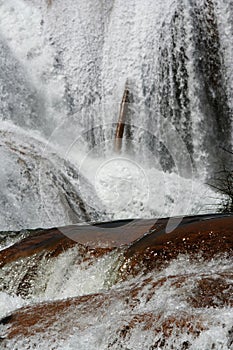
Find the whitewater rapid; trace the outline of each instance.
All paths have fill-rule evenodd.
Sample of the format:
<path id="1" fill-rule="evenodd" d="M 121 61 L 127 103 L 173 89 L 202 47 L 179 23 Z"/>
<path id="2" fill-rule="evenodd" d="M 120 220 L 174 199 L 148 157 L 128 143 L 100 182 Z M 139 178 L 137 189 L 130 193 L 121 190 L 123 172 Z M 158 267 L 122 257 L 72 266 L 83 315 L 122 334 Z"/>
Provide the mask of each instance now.
<path id="1" fill-rule="evenodd" d="M 145 275 L 141 274 L 134 278 L 129 276 L 125 282 L 117 282 L 117 267 L 121 258 L 121 253 L 111 253 L 95 260 L 90 264 L 80 255 L 79 250 L 75 248 L 63 253 L 60 257 L 51 262 L 44 260 L 38 268 L 37 277 L 26 297 L 14 295 L 13 291 L 17 284 L 23 276 L 24 270 L 18 266 L 15 271 L 8 273 L 14 283 L 10 283 L 11 293 L 0 292 L 0 319 L 11 312 L 26 306 L 31 307 L 42 302 L 54 302 L 58 300 L 80 296 L 100 294 L 109 298 L 107 310 L 98 309 L 92 310 L 91 305 L 67 308 L 65 314 L 57 319 L 57 327 L 60 331 L 58 335 L 48 328 L 28 338 L 18 338 L 8 341 L 6 349 L 25 349 L 26 345 L 30 350 L 36 343 L 36 349 L 47 349 L 52 346 L 56 349 L 68 350 L 107 349 L 107 344 L 113 349 L 118 349 L 119 343 L 110 343 L 114 338 L 116 325 L 123 328 L 131 318 L 137 315 L 162 314 L 161 318 L 158 322 L 156 334 L 139 322 L 133 329 L 130 336 L 121 339 L 120 344 L 134 350 L 148 349 L 151 344 L 158 342 L 158 349 L 163 348 L 169 350 L 175 347 L 179 349 L 187 343 L 190 350 L 209 350 L 210 346 L 214 346 L 219 350 L 230 350 L 229 331 L 232 325 L 232 308 L 227 306 L 223 307 L 197 308 L 190 306 L 187 297 L 193 294 L 199 280 L 209 278 L 218 279 L 220 275 L 229 274 L 232 269 L 232 260 L 222 254 L 207 262 L 200 257 L 195 262 L 187 255 L 180 255 L 164 268 L 149 272 Z M 184 331 L 173 325 L 172 333 L 166 343 L 162 345 L 163 332 L 160 323 L 168 317 L 175 314 L 178 320 L 181 315 L 195 318 L 192 324 L 194 332 Z M 136 300 L 131 300 L 136 306 L 131 305 L 129 296 L 129 304 L 125 304 L 121 298 L 114 298 L 115 293 L 128 295 L 128 291 L 136 286 L 139 291 Z M 187 283 L 176 284 L 172 282 L 178 275 L 182 279 L 188 279 Z M 204 324 L 204 328 L 199 336 L 195 331 L 195 327 L 199 328 L 199 322 Z M 153 289 L 153 285 L 157 286 L 153 296 L 148 297 Z M 33 262 L 33 257 L 31 261 L 27 260 L 23 262 L 29 266 Z M 73 324 L 78 320 L 79 327 L 74 328 Z M 64 323 L 70 331 L 65 331 Z M 165 279 L 165 284 L 159 284 Z M 6 270 L 6 281 L 7 283 L 7 268 Z"/>

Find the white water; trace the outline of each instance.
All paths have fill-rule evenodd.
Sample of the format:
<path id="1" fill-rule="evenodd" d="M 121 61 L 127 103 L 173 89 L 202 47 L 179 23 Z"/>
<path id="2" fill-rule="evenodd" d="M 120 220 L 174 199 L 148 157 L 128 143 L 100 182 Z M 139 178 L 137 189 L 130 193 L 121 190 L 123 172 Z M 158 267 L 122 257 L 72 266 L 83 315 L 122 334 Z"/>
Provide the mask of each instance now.
<path id="1" fill-rule="evenodd" d="M 8 342 L 6 349 L 31 349 L 36 344 L 36 349 L 50 349 L 53 345 L 54 349 L 72 350 L 95 349 L 102 350 L 107 349 L 109 343 L 111 349 L 119 349 L 121 345 L 134 350 L 147 349 L 158 341 L 158 348 L 161 341 L 161 348 L 168 350 L 174 348 L 181 349 L 185 341 L 189 343 L 189 349 L 196 350 L 209 350 L 213 346 L 220 350 L 230 350 L 228 331 L 232 328 L 233 317 L 232 308 L 228 307 L 194 308 L 189 304 L 189 298 L 193 296 L 198 281 L 202 278 L 218 278 L 223 273 L 232 272 L 232 261 L 221 255 L 208 262 L 200 259 L 195 262 L 189 260 L 189 256 L 181 255 L 166 267 L 158 271 L 134 278 L 129 278 L 126 282 L 114 284 L 117 255 L 111 254 L 98 259 L 93 263 L 82 262 L 77 249 L 73 249 L 61 255 L 53 264 L 44 261 L 44 266 L 39 267 L 40 273 L 47 277 L 46 288 L 38 283 L 33 295 L 26 299 L 1 293 L 1 316 L 5 315 L 10 311 L 25 305 L 45 300 L 52 300 L 99 292 L 108 293 L 110 287 L 112 295 L 107 296 L 107 309 L 103 307 L 96 307 L 95 310 L 84 305 L 67 308 L 66 313 L 56 319 L 54 328 L 45 329 L 36 335 L 21 339 L 16 339 Z M 162 346 L 163 332 L 159 331 L 155 333 L 150 329 L 143 329 L 143 322 L 136 323 L 128 337 L 122 339 L 117 331 L 124 328 L 135 315 L 150 314 L 151 312 L 154 316 L 163 314 L 157 324 L 158 330 L 162 322 L 174 314 L 176 318 L 184 316 L 194 317 L 191 325 L 195 329 L 201 321 L 205 328 L 198 336 L 189 331 L 173 327 L 173 332 L 166 342 L 165 346 Z M 140 287 L 132 308 L 131 303 L 127 304 L 123 297 L 114 297 L 114 293 L 122 293 L 127 297 L 129 290 Z M 173 284 L 175 275 L 187 278 L 186 282 L 177 287 Z M 153 283 L 159 281 L 165 277 L 168 279 L 161 286 L 153 287 Z M 1 331 L 1 337 L 8 330 L 3 327 Z M 143 284 L 143 281 L 148 278 L 148 282 Z M 17 270 L 14 276 L 17 280 Z"/>
<path id="2" fill-rule="evenodd" d="M 190 117 L 185 116 L 186 107 L 181 108 L 179 126 L 174 113 L 170 118 L 162 118 L 166 80 L 160 80 L 164 64 L 172 69 L 170 61 L 172 52 L 170 25 L 177 3 L 169 0 L 156 2 L 148 0 L 145 4 L 140 1 L 131 1 L 126 4 L 119 1 L 109 2 L 89 1 L 84 3 L 71 0 L 65 2 L 57 0 L 49 8 L 45 1 L 1 0 L 0 5 L 0 37 L 3 47 L 1 54 L 3 67 L 7 67 L 7 75 L 2 73 L 3 101 L 1 105 L 1 119 L 22 127 L 13 131 L 23 147 L 39 139 L 42 144 L 36 160 L 36 167 L 40 168 L 44 157 L 51 157 L 51 148 L 61 158 L 72 162 L 74 172 L 84 174 L 91 182 L 101 202 L 94 202 L 86 184 L 71 178 L 67 179 L 78 195 L 90 202 L 93 210 L 99 210 L 98 216 L 89 213 L 89 220 L 102 219 L 180 215 L 215 211 L 219 198 L 203 184 L 208 165 L 208 158 L 219 153 L 213 144 L 204 142 L 206 132 L 211 133 L 203 123 L 207 117 L 202 109 L 198 89 L 199 79 L 195 70 L 195 49 L 193 39 L 194 33 L 191 14 L 192 6 L 185 2 L 179 10 L 185 23 L 186 33 L 179 32 L 177 39 L 177 55 L 182 46 L 186 46 L 187 97 L 190 101 Z M 49 178 L 43 173 L 33 186 L 27 181 L 31 196 L 19 189 L 23 171 L 22 164 L 13 154 L 1 152 L 2 167 L 13 160 L 15 170 L 11 172 L 11 180 L 21 194 L 20 198 L 11 192 L 7 172 L 1 180 L 6 192 L 0 208 L 2 212 L 0 226 L 2 230 L 17 230 L 28 227 L 63 225 L 83 220 L 77 210 L 67 208 L 66 202 L 71 200 L 69 194 L 54 205 L 54 196 L 47 198 Z M 128 145 L 124 142 L 122 156 L 112 154 L 114 130 L 112 122 L 116 123 L 125 83 L 128 78 L 134 99 L 132 104 L 129 123 L 132 130 L 132 138 Z M 221 36 L 228 75 L 229 97 L 231 76 L 229 33 L 231 23 L 229 18 L 227 29 Z M 194 152 L 192 156 L 182 138 L 187 131 L 181 129 L 187 117 L 193 122 L 191 132 Z M 221 5 L 217 3 L 216 7 L 220 24 L 229 4 Z M 168 92 L 170 108 L 176 111 L 175 90 Z M 161 162 L 166 162 L 167 156 L 172 158 L 173 165 L 165 165 L 171 172 L 165 172 Z M 168 149 L 166 155 L 154 149 L 159 142 Z M 54 172 L 60 172 L 60 159 L 54 163 Z M 169 53 L 162 63 L 160 55 L 163 49 Z M 182 71 L 178 71 L 177 76 L 183 86 Z M 35 206 L 29 207 L 32 201 Z"/>
<path id="3" fill-rule="evenodd" d="M 192 15 L 194 1 L 173 1 L 131 0 L 127 2 L 121 0 L 101 1 L 54 0 L 50 8 L 44 0 L 0 0 L 0 132 L 1 136 L 0 161 L 1 173 L 0 230 L 16 230 L 39 227 L 60 226 L 80 221 L 156 217 L 203 213 L 215 210 L 220 198 L 204 184 L 210 168 L 220 157 L 217 141 L 222 145 L 222 132 L 218 133 L 213 111 L 203 96 L 203 80 L 206 72 L 196 68 L 203 53 L 195 47 L 195 30 Z M 17 283 L 13 284 L 10 293 L 0 293 L 0 311 L 2 315 L 32 301 L 62 298 L 101 291 L 110 283 L 106 274 L 115 262 L 115 256 L 98 260 L 92 267 L 78 266 L 74 263 L 75 256 L 65 254 L 45 271 L 42 263 L 40 277 L 45 272 L 48 277 L 46 291 L 42 296 L 40 283 L 45 281 L 37 279 L 30 300 L 14 296 Z M 69 338 L 56 344 L 56 350 L 97 349 L 103 350 L 109 340 L 105 334 L 112 334 L 111 325 L 124 322 L 131 310 L 122 311 L 122 304 L 115 304 L 99 326 L 94 322 L 87 331 L 78 331 Z M 232 109 L 232 1 L 215 0 L 214 5 L 220 38 L 220 49 L 222 56 L 223 83 L 228 99 L 228 104 Z M 205 317 L 212 326 L 197 339 L 190 339 L 192 350 L 208 350 L 214 341 L 218 350 L 228 349 L 227 331 L 232 324 L 232 310 L 227 308 L 218 310 L 210 309 Z M 121 101 L 127 78 L 134 98 L 130 108 L 129 124 L 132 134 L 128 143 L 124 140 L 122 154 L 113 154 L 113 139 Z M 166 311 L 185 309 L 192 313 L 179 295 L 174 295 L 169 283 L 165 288 L 161 288 L 152 300 L 153 308 L 159 307 Z M 141 340 L 136 328 L 126 346 L 131 349 L 146 349 L 153 336 L 149 333 Z M 183 263 L 190 273 L 194 268 L 185 260 L 175 262 L 162 274 L 175 274 Z M 182 341 L 182 336 L 177 341 L 175 334 L 167 348 L 171 350 L 171 345 L 178 349 Z M 47 339 L 40 339 L 37 349 L 46 349 L 50 346 L 47 333 Z M 212 269 L 213 273 L 220 262 L 215 261 L 216 266 L 195 266 L 200 274 L 205 269 Z M 181 15 L 175 25 L 171 25 L 176 7 Z M 141 296 L 141 312 L 148 312 L 152 304 L 145 305 Z M 186 60 L 182 67 L 180 55 L 184 47 Z M 24 339 L 21 345 L 12 345 L 11 349 L 25 349 Z M 163 152 L 156 148 L 159 142 L 168 150 Z M 25 266 L 18 266 L 19 278 L 24 272 Z M 80 198 L 85 202 L 85 212 L 80 209 Z M 220 119 L 231 119 L 219 110 Z M 15 237 L 3 244 L 10 245 L 17 239 Z M 178 61 L 175 74 L 172 60 Z M 201 7 L 204 0 L 197 0 L 197 7 Z M 171 39 L 172 35 L 176 37 L 175 49 Z M 182 91 L 177 99 L 177 84 Z M 211 95 L 220 95 L 217 87 Z"/>

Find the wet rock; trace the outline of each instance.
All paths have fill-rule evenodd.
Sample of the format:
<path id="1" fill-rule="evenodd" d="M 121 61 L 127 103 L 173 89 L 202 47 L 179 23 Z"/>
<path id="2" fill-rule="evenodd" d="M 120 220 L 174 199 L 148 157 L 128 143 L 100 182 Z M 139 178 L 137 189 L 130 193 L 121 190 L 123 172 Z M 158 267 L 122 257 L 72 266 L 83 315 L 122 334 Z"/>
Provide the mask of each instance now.
<path id="1" fill-rule="evenodd" d="M 13 269 L 17 269 L 17 262 L 30 257 L 38 257 L 28 274 L 21 282 L 19 294 L 24 297 L 41 256 L 46 261 L 58 257 L 64 250 L 80 248 L 82 259 L 94 264 L 99 257 L 107 255 L 115 248 L 125 253 L 121 256 L 121 274 L 117 277 L 125 279 L 124 283 L 115 281 L 111 287 L 102 292 L 27 306 L 13 312 L 0 320 L 0 333 L 3 349 L 10 349 L 22 341 L 25 348 L 32 349 L 34 343 L 45 341 L 51 345 L 73 336 L 84 337 L 86 333 L 91 334 L 97 323 L 105 337 L 104 346 L 109 349 L 132 348 L 130 341 L 138 331 L 149 343 L 150 349 L 167 348 L 172 343 L 174 348 L 177 340 L 183 338 L 179 345 L 181 349 L 189 349 L 192 342 L 213 327 L 222 327 L 231 345 L 231 329 L 222 324 L 220 319 L 213 316 L 208 318 L 208 310 L 226 310 L 233 306 L 232 292 L 233 274 L 230 268 L 226 269 L 226 259 L 230 261 L 232 254 L 232 216 L 207 216 L 203 217 L 187 217 L 172 233 L 164 233 L 168 219 L 162 219 L 153 224 L 149 221 L 139 222 L 135 221 L 128 229 L 131 245 L 126 243 L 119 231 L 125 232 L 125 225 L 114 223 L 99 224 L 99 228 L 108 228 L 107 232 L 96 231 L 96 247 L 94 247 L 94 237 L 89 243 L 88 225 L 75 230 L 75 226 L 71 226 L 71 232 L 75 233 L 76 241 L 79 233 L 82 244 L 67 237 L 57 229 L 39 231 L 1 252 L 2 271 L 11 265 Z M 176 274 L 169 272 L 168 265 L 173 264 L 179 253 L 186 254 L 186 261 L 194 265 L 191 270 L 179 269 Z M 109 244 L 102 248 L 98 237 L 104 240 L 104 234 Z M 142 227 L 146 234 L 139 239 L 137 237 Z M 212 259 L 216 259 L 215 267 L 208 268 Z M 201 272 L 195 265 L 197 260 L 201 267 Z M 84 243 L 84 233 L 87 229 L 86 243 Z M 111 233 L 111 227 L 120 229 Z M 109 315 L 113 316 L 114 321 L 109 322 Z M 134 237 L 133 228 L 137 229 Z M 161 262 L 166 258 L 166 265 Z M 136 265 L 136 258 L 141 268 Z M 110 232 L 112 241 L 108 239 Z M 100 334 L 99 343 L 102 339 Z"/>
<path id="2" fill-rule="evenodd" d="M 23 258 L 38 254 L 42 252 L 46 252 L 55 257 L 59 255 L 63 251 L 73 246 L 76 243 L 68 238 L 57 229 L 50 229 L 44 230 L 35 231 L 33 235 L 28 237 L 17 243 L 1 251 L 0 252 L 0 267 Z"/>
<path id="3" fill-rule="evenodd" d="M 71 261 L 76 264 L 86 263 L 86 265 L 95 263 L 94 261 L 113 249 L 97 247 L 93 250 L 87 246 L 81 245 L 67 237 L 58 229 L 50 229 L 48 230 L 38 230 L 32 232 L 30 236 L 25 238 L 13 245 L 1 251 L 0 252 L 0 266 L 1 270 L 0 281 L 0 292 L 6 291 L 10 294 L 15 294 L 24 297 L 29 297 L 30 295 L 39 294 L 46 289 L 51 274 L 55 267 L 56 262 L 60 255 L 67 254 L 68 262 L 72 254 L 73 257 Z"/>
<path id="4" fill-rule="evenodd" d="M 213 307 L 233 307 L 233 273 L 228 274 L 226 273 L 221 275 L 214 278 L 210 276 L 201 278 L 200 275 L 196 283 L 196 285 L 193 289 L 193 295 L 190 299 L 191 304 L 196 308 Z"/>
<path id="5" fill-rule="evenodd" d="M 19 242 L 1 251 L 0 252 L 0 267 L 17 260 L 47 251 L 51 256 L 56 257 L 56 256 L 77 244 L 81 245 L 97 256 L 101 255 L 115 248 L 128 245 L 144 235 L 154 225 L 155 219 L 151 220 L 123 220 L 118 222 L 98 223 L 91 225 L 73 225 L 50 229 L 42 229 L 31 231 L 31 234 L 27 237 Z"/>
<path id="6" fill-rule="evenodd" d="M 151 341 L 151 349 L 156 349 L 156 346 L 164 347 L 168 346 L 170 337 L 178 337 L 187 333 L 187 340 L 183 340 L 183 349 L 188 349 L 189 344 L 188 337 L 196 338 L 210 326 L 206 317 L 204 308 L 197 314 L 187 309 L 180 312 L 173 311 L 172 313 L 164 314 L 161 309 L 156 309 L 149 311 L 150 306 L 144 312 L 138 308 L 142 302 L 141 296 L 147 294 L 148 286 L 155 290 L 161 287 L 161 284 L 156 285 L 150 284 L 149 279 L 145 279 L 140 286 L 133 284 L 128 288 L 118 291 L 112 290 L 108 292 L 88 295 L 75 298 L 44 303 L 32 306 L 25 307 L 4 318 L 0 321 L 0 325 L 5 327 L 5 339 L 2 340 L 2 344 L 8 349 L 11 344 L 16 344 L 21 339 L 25 339 L 25 344 L 30 344 L 30 339 L 34 339 L 37 334 L 39 339 L 51 339 L 51 343 L 68 336 L 71 336 L 74 332 L 78 334 L 92 329 L 96 322 L 103 328 L 106 324 L 109 334 L 108 344 L 107 348 L 112 349 L 116 349 L 125 348 L 133 335 L 133 333 L 139 331 L 146 337 L 147 332 L 154 335 Z M 115 321 L 110 326 L 107 321 L 109 310 L 115 310 Z M 132 292 L 133 288 L 137 288 L 138 292 L 133 295 Z M 189 283 L 189 278 L 187 278 L 185 283 Z M 149 296 L 147 302 L 153 297 Z M 122 311 L 118 313 L 119 306 Z M 127 303 L 129 297 L 131 302 Z M 172 279 L 179 279 L 178 276 Z M 93 309 L 95 314 L 93 318 Z M 131 305 L 135 302 L 134 306 Z"/>
<path id="7" fill-rule="evenodd" d="M 170 260 L 175 258 L 180 254 L 187 254 L 191 257 L 201 257 L 205 259 L 210 259 L 214 256 L 221 253 L 232 254 L 233 248 L 233 216 L 221 216 L 219 217 L 188 218 L 184 218 L 180 225 L 170 233 L 165 232 L 167 220 L 158 220 L 152 228 L 149 233 L 134 243 L 126 250 L 124 266 L 122 266 L 122 274 L 132 273 L 134 274 L 141 273 L 142 270 L 146 271 L 150 271 L 157 267 L 167 264 Z"/>
<path id="8" fill-rule="evenodd" d="M 60 301 L 56 301 L 48 303 L 44 303 L 34 306 L 25 307 L 0 320 L 0 325 L 6 326 L 6 339 L 8 340 L 22 337 L 31 337 L 37 333 L 42 334 L 46 337 L 48 336 L 48 329 L 52 334 L 55 329 L 64 334 L 71 334 L 73 329 L 78 329 L 83 330 L 91 326 L 90 316 L 94 309 L 98 316 L 99 322 L 103 322 L 107 314 L 107 308 L 116 304 L 120 305 L 125 299 L 126 291 L 122 292 L 113 292 L 90 295 Z M 118 321 L 113 327 L 113 332 L 117 338 L 118 345 L 123 340 L 130 336 L 133 330 L 139 327 L 142 331 L 152 331 L 156 334 L 161 334 L 166 340 L 173 332 L 177 326 L 181 331 L 188 331 L 197 336 L 205 327 L 203 324 L 202 317 L 196 318 L 187 312 L 183 312 L 180 316 L 174 315 L 165 316 L 159 312 L 133 312 L 128 308 L 127 322 L 125 325 L 125 315 L 122 317 L 118 316 Z"/>

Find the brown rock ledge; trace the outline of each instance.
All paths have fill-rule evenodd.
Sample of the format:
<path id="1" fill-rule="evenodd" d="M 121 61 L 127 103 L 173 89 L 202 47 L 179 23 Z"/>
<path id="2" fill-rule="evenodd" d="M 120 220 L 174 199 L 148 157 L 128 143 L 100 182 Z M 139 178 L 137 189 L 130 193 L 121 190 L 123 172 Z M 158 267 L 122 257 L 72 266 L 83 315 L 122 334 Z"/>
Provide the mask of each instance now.
<path id="1" fill-rule="evenodd" d="M 169 219 L 131 220 L 90 225 L 75 225 L 59 228 L 35 231 L 32 235 L 13 245 L 1 251 L 0 252 L 0 268 L 8 263 L 43 252 L 48 252 L 50 256 L 54 257 L 77 244 L 79 244 L 88 249 L 94 254 L 100 255 L 115 248 L 126 246 L 125 259 L 131 261 L 131 267 L 138 262 L 143 262 L 147 268 L 154 268 L 154 261 L 165 260 L 169 260 L 175 257 L 180 253 L 186 253 L 194 255 L 202 252 L 204 257 L 210 257 L 217 253 L 224 252 L 228 253 L 233 251 L 233 216 L 215 215 L 203 215 L 205 216 L 184 217 L 178 227 L 170 233 L 166 233 L 165 229 Z"/>
<path id="2" fill-rule="evenodd" d="M 188 254 L 190 258 L 197 258 L 210 259 L 217 254 L 221 254 L 232 255 L 233 251 L 233 216 L 216 217 L 190 218 L 184 218 L 180 225 L 176 229 L 169 233 L 165 233 L 165 226 L 166 222 L 159 221 L 151 228 L 150 233 L 135 242 L 126 250 L 124 266 L 122 270 L 123 275 L 140 273 L 144 268 L 144 271 L 149 271 L 164 264 L 175 258 L 180 254 Z"/>
<path id="3" fill-rule="evenodd" d="M 53 332 L 62 337 L 69 335 L 75 327 L 81 331 L 91 326 L 93 311 L 99 315 L 99 322 L 104 322 L 104 318 L 110 308 L 114 308 L 119 302 L 119 307 L 126 312 L 113 327 L 113 340 L 109 341 L 109 347 L 115 346 L 128 337 L 134 328 L 140 326 L 142 331 L 151 330 L 156 334 L 161 333 L 161 339 L 154 346 L 166 344 L 166 340 L 172 333 L 175 327 L 180 332 L 185 330 L 197 337 L 203 330 L 208 329 L 208 322 L 205 318 L 205 309 L 210 307 L 215 308 L 233 307 L 233 271 L 216 271 L 214 275 L 211 270 L 204 273 L 181 274 L 172 276 L 160 277 L 151 272 L 154 268 L 161 267 L 169 262 L 179 254 L 188 254 L 190 258 L 196 258 L 200 256 L 208 260 L 223 253 L 225 257 L 231 258 L 233 249 L 233 216 L 208 216 L 186 217 L 176 229 L 169 233 L 165 231 L 168 219 L 153 220 L 129 221 L 118 223 L 108 223 L 96 225 L 97 230 L 93 231 L 88 225 L 66 228 L 75 240 L 67 237 L 58 229 L 53 229 L 35 232 L 33 235 L 0 252 L 1 266 L 10 262 L 15 262 L 19 259 L 46 251 L 52 256 L 58 256 L 61 252 L 79 243 L 87 253 L 101 255 L 115 248 L 123 247 L 125 259 L 120 270 L 122 278 L 129 280 L 127 285 L 119 290 L 112 289 L 104 293 L 94 294 L 59 301 L 47 302 L 22 308 L 4 318 L 0 322 L 5 330 L 2 336 L 2 345 L 7 344 L 10 339 L 27 338 L 39 333 L 47 340 Z M 146 309 L 139 312 L 137 308 L 142 301 L 146 304 L 156 301 L 158 290 L 168 284 L 167 290 L 173 289 L 178 297 L 182 297 L 188 308 L 184 312 L 166 315 L 156 310 L 150 312 Z M 130 282 L 130 276 L 139 274 L 140 276 Z M 192 313 L 195 308 L 199 310 L 198 314 Z M 142 269 L 145 275 L 141 275 Z"/>
<path id="4" fill-rule="evenodd" d="M 161 334 L 160 344 L 165 343 L 175 330 L 179 329 L 179 333 L 186 332 L 196 337 L 211 325 L 205 316 L 206 312 L 205 307 L 226 307 L 233 306 L 232 289 L 233 273 L 220 273 L 212 277 L 211 272 L 202 275 L 198 274 L 177 275 L 158 278 L 150 276 L 133 282 L 122 290 L 111 290 L 107 292 L 88 295 L 50 302 L 45 302 L 35 305 L 24 307 L 7 316 L 0 321 L 0 325 L 7 328 L 2 339 L 2 344 L 7 344 L 8 341 L 31 337 L 38 334 L 45 338 L 53 337 L 62 338 L 72 335 L 73 330 L 77 329 L 81 332 L 94 325 L 96 317 L 92 317 L 94 312 L 98 317 L 100 323 L 104 321 L 109 309 L 114 310 L 121 306 L 123 313 L 115 316 L 118 320 L 112 328 L 113 335 L 112 340 L 118 343 L 131 335 L 132 329 L 140 327 L 142 332 L 148 330 L 152 331 L 156 335 Z M 182 294 L 183 302 L 187 302 L 187 307 L 181 311 L 164 315 L 162 311 L 155 308 L 149 312 L 150 307 L 139 312 L 137 307 L 139 306 L 143 297 L 143 303 L 152 305 L 157 298 L 156 293 L 167 283 L 175 292 L 174 296 Z M 193 312 L 195 309 L 199 309 L 198 313 Z M 110 340 L 109 346 L 113 345 Z"/>

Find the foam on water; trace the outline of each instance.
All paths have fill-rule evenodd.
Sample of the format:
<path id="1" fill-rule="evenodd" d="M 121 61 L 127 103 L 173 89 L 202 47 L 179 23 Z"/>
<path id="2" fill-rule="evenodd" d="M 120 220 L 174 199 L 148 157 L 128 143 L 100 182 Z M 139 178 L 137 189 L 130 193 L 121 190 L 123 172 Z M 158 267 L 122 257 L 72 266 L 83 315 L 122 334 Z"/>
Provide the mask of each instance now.
<path id="1" fill-rule="evenodd" d="M 187 295 L 191 296 L 196 284 L 200 278 L 216 278 L 223 273 L 232 271 L 232 261 L 225 256 L 220 256 L 208 262 L 201 259 L 195 262 L 191 261 L 188 256 L 182 255 L 170 263 L 166 268 L 143 276 L 139 276 L 111 286 L 112 296 L 108 296 L 107 310 L 98 307 L 93 310 L 81 305 L 77 308 L 74 306 L 67 308 L 65 314 L 56 320 L 56 326 L 52 329 L 44 329 L 42 333 L 28 338 L 12 340 L 8 342 L 6 349 L 23 349 L 27 346 L 38 350 L 52 347 L 57 350 L 81 350 L 94 349 L 103 350 L 108 348 L 117 349 L 122 346 L 135 350 L 147 349 L 157 342 L 157 348 L 169 350 L 173 348 L 181 349 L 184 344 L 189 344 L 189 350 L 208 350 L 212 347 L 223 350 L 230 350 L 230 332 L 233 320 L 232 308 L 228 307 L 212 308 L 192 308 L 187 299 Z M 115 256 L 111 255 L 99 260 L 96 267 L 88 267 L 84 273 L 78 266 L 75 272 L 75 263 L 70 261 L 76 256 L 70 253 L 70 258 L 64 260 L 66 253 L 56 263 L 53 278 L 50 278 L 51 285 L 45 294 L 50 300 L 59 297 L 75 296 L 93 292 L 106 292 L 110 288 L 103 285 L 103 277 L 106 272 L 106 265 L 114 265 Z M 162 323 L 167 319 L 174 316 L 178 319 L 186 316 L 191 318 L 193 332 L 173 326 L 172 332 L 163 345 L 163 338 Z M 136 315 L 161 315 L 157 321 L 157 331 L 153 332 L 144 325 L 144 321 L 134 323 L 130 332 L 130 336 L 120 337 L 120 330 L 125 328 Z M 137 300 L 133 306 L 124 302 L 122 298 L 114 297 L 114 293 L 122 293 L 126 295 L 132 287 L 138 289 Z M 3 292 L 1 296 L 3 303 L 8 301 L 10 310 L 24 304 L 20 298 L 6 296 Z M 176 275 L 186 278 L 187 283 L 181 283 L 180 287 L 175 287 L 173 280 Z M 166 276 L 166 281 L 160 286 L 154 287 L 153 283 L 160 281 Z M 198 331 L 199 323 L 203 324 L 203 330 L 199 336 L 195 331 L 196 326 Z M 85 283 L 83 283 L 82 276 L 85 272 Z M 78 316 L 78 325 L 74 326 L 76 322 Z M 142 283 L 146 279 L 148 283 Z"/>
<path id="2" fill-rule="evenodd" d="M 15 310 L 25 305 L 25 299 L 24 301 L 21 297 L 14 295 L 9 295 L 9 294 L 4 292 L 0 292 L 0 318 L 4 317 L 5 315 L 10 313 L 10 312 Z"/>
<path id="3" fill-rule="evenodd" d="M 50 276 L 47 283 L 45 291 L 41 295 L 45 301 L 47 298 L 54 299 L 58 299 L 97 293 L 109 289 L 116 279 L 114 272 L 117 267 L 117 262 L 119 258 L 119 254 L 111 254 L 95 260 L 94 262 L 83 262 L 81 258 L 77 254 L 77 250 L 75 249 L 63 254 L 54 261 L 48 273 Z"/>
<path id="4" fill-rule="evenodd" d="M 210 17 L 209 7 L 203 6 L 203 0 L 183 1 L 160 0 L 102 1 L 53 0 L 50 8 L 43 0 L 0 0 L 0 58 L 4 64 L 0 76 L 3 82 L 0 87 L 2 102 L 0 108 L 1 130 L 7 150 L 13 146 L 13 150 L 1 153 L 0 165 L 3 170 L 0 177 L 3 188 L 0 211 L 1 217 L 0 229 L 17 230 L 39 226 L 64 225 L 86 219 L 73 197 L 81 198 L 90 207 L 86 211 L 89 219 L 102 219 L 144 218 L 203 213 L 215 210 L 219 198 L 205 183 L 204 175 L 215 162 L 219 152 L 215 142 L 223 143 L 227 137 L 220 137 L 231 129 L 227 123 L 219 127 L 218 120 L 230 120 L 226 104 L 232 108 L 232 19 L 232 4 L 230 0 L 213 2 L 217 25 L 212 32 L 219 30 L 219 42 L 212 43 L 219 50 L 214 58 L 206 58 L 198 44 L 200 40 L 196 36 L 197 8 L 202 8 L 204 19 Z M 185 289 L 178 292 L 168 282 L 157 290 L 151 302 L 146 303 L 143 293 L 139 296 L 140 304 L 132 311 L 119 301 L 113 301 L 103 315 L 90 309 L 89 315 L 80 315 L 81 328 L 72 329 L 72 319 L 78 316 L 71 309 L 60 322 L 67 323 L 72 331 L 69 336 L 48 333 L 10 343 L 8 349 L 27 349 L 85 350 L 95 349 L 106 350 L 109 343 L 113 350 L 121 347 L 136 350 L 147 349 L 162 333 L 155 335 L 138 324 L 132 332 L 132 336 L 121 343 L 114 343 L 115 324 L 125 325 L 128 318 L 138 312 L 162 311 L 165 315 L 174 312 L 200 313 L 209 328 L 196 338 L 187 332 L 176 335 L 176 330 L 164 349 L 180 349 L 184 341 L 191 342 L 191 350 L 209 350 L 212 345 L 219 350 L 230 349 L 228 333 L 233 323 L 232 308 L 194 310 L 184 301 Z M 93 265 L 84 262 L 77 251 L 73 250 L 61 254 L 53 263 L 42 259 L 37 278 L 32 284 L 27 303 L 64 298 L 129 287 L 132 280 L 115 286 L 118 255 L 107 255 L 94 261 Z M 224 256 L 209 262 L 191 263 L 186 256 L 181 256 L 162 271 L 152 276 L 154 280 L 177 273 L 186 274 L 225 271 L 233 266 Z M 115 127 L 126 80 L 129 80 L 134 99 L 129 118 L 131 141 L 129 149 L 124 139 L 121 155 L 112 152 Z M 0 317 L 26 304 L 25 299 L 15 296 L 19 280 L 34 263 L 33 257 L 9 268 L 14 274 L 8 292 L 0 292 Z M 204 57 L 210 63 L 220 58 L 223 78 L 216 89 L 205 94 L 203 87 L 209 85 L 208 76 L 213 77 L 215 72 L 197 68 Z M 209 99 L 214 102 L 222 90 L 226 92 L 228 100 L 220 101 L 216 122 L 214 118 L 217 108 L 209 107 Z M 166 152 L 173 156 L 173 163 L 165 171 L 159 160 L 167 161 Z M 4 238 L 2 248 L 20 239 L 13 236 L 8 240 Z M 161 144 L 168 150 L 154 155 L 152 150 Z M 41 162 L 45 164 L 39 180 L 37 175 Z M 61 182 L 51 182 L 60 174 Z M 82 174 L 86 179 L 78 180 L 76 174 Z M 22 151 L 19 157 L 15 155 L 15 151 Z M 25 163 L 30 172 L 23 171 Z M 216 23 L 212 17 L 207 23 Z M 48 175 L 48 163 L 52 170 Z"/>
<path id="5" fill-rule="evenodd" d="M 77 155 L 77 152 L 71 151 L 68 158 L 92 184 L 106 212 L 102 219 L 117 219 L 162 217 L 195 214 L 201 214 L 215 211 L 217 205 L 221 198 L 205 184 L 204 184 L 193 174 L 193 178 L 185 178 L 174 172 L 172 173 L 162 171 L 160 167 L 156 167 L 145 164 L 138 163 L 136 158 L 126 154 L 102 158 L 93 158 L 81 152 Z M 85 199 L 85 189 L 80 183 L 80 190 Z M 89 206 L 96 207 L 95 203 L 91 202 L 92 198 L 89 198 Z"/>

